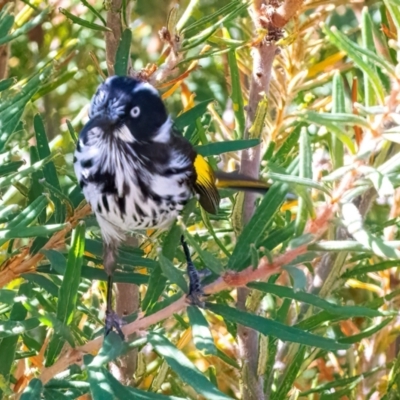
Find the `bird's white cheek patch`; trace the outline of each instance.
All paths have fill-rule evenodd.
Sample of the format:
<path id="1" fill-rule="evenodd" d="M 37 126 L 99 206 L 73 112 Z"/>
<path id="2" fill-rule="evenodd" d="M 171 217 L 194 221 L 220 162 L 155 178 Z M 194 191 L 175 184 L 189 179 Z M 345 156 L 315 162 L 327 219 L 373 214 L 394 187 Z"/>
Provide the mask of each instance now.
<path id="1" fill-rule="evenodd" d="M 160 127 L 156 135 L 153 140 L 153 141 L 161 143 L 166 143 L 170 140 L 171 136 L 171 132 L 172 122 L 170 117 L 168 117 L 168 118 L 164 124 Z"/>
<path id="2" fill-rule="evenodd" d="M 119 138 L 121 140 L 127 143 L 133 143 L 135 140 L 129 129 L 128 129 L 126 125 L 123 125 L 115 131 L 115 136 Z"/>

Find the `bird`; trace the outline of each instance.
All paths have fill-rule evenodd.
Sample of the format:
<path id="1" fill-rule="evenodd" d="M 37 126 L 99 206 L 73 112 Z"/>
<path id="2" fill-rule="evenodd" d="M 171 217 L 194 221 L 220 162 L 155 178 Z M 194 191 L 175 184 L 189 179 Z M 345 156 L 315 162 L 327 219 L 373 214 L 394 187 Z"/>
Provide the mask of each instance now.
<path id="1" fill-rule="evenodd" d="M 80 131 L 74 155 L 74 168 L 77 179 L 86 200 L 91 206 L 99 225 L 103 241 L 103 264 L 107 277 L 105 335 L 114 330 L 123 338 L 122 327 L 123 321 L 112 308 L 112 286 L 118 248 L 128 233 L 151 229 L 166 229 L 171 226 L 190 199 L 197 197 L 201 207 L 209 213 L 216 214 L 220 200 L 216 175 L 207 160 L 196 152 L 192 144 L 177 131 L 162 99 L 159 92 L 150 83 L 128 76 L 110 76 L 100 85 L 92 98 L 89 109 L 89 120 Z M 246 190 L 267 191 L 269 185 L 262 181 L 235 176 L 230 186 L 226 173 L 221 175 L 220 186 Z M 200 305 L 199 297 L 203 295 L 199 278 L 196 273 L 187 248 L 182 239 L 182 243 L 188 263 L 189 287 L 188 300 L 194 304 Z"/>

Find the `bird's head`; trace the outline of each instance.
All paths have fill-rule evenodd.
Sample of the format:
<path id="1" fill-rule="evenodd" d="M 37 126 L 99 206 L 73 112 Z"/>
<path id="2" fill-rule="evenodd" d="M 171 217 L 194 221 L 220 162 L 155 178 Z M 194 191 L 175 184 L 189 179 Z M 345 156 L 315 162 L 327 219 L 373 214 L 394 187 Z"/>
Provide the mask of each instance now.
<path id="1" fill-rule="evenodd" d="M 92 99 L 89 114 L 91 120 L 99 119 L 108 121 L 112 128 L 112 134 L 127 142 L 149 142 L 153 141 L 162 142 L 168 141 L 170 134 L 171 122 L 166 110 L 165 106 L 157 90 L 152 85 L 130 77 L 113 76 L 106 79 L 104 83 L 99 86 L 96 93 Z"/>

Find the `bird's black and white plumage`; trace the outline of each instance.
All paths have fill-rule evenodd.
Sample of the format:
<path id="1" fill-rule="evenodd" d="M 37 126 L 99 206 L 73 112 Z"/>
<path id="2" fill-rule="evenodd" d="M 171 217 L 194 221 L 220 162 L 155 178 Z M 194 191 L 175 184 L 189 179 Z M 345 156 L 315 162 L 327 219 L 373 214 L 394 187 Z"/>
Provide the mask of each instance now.
<path id="1" fill-rule="evenodd" d="M 129 77 L 120 77 L 114 76 L 106 80 L 98 89 L 92 100 L 89 115 L 90 119 L 81 132 L 79 136 L 74 162 L 75 172 L 86 199 L 90 204 L 99 224 L 105 245 L 104 266 L 109 276 L 109 286 L 111 286 L 116 249 L 127 232 L 152 228 L 166 228 L 171 225 L 187 203 L 197 192 L 204 207 L 211 212 L 215 212 L 219 199 L 212 170 L 204 160 L 198 156 L 189 142 L 173 130 L 172 122 L 158 93 L 151 85 Z M 109 294 L 108 308 L 109 320 L 106 331 L 119 324 L 111 310 L 111 294 Z M 195 165 L 199 165 L 203 171 L 201 176 L 196 172 Z"/>

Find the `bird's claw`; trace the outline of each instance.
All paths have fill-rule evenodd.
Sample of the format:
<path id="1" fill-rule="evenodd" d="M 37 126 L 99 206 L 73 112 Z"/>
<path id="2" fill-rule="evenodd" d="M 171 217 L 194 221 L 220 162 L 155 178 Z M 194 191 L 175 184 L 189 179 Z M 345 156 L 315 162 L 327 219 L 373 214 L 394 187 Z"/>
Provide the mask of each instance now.
<path id="1" fill-rule="evenodd" d="M 206 295 L 203 290 L 201 282 L 201 276 L 192 262 L 189 250 L 183 236 L 181 238 L 181 242 L 185 255 L 187 263 L 187 272 L 189 279 L 189 292 L 186 297 L 189 303 L 190 304 L 202 308 L 206 307 L 204 302 L 203 299 Z"/>
<path id="2" fill-rule="evenodd" d="M 105 325 L 105 336 L 106 336 L 114 329 L 118 334 L 121 338 L 122 340 L 126 339 L 122 331 L 122 326 L 126 323 L 123 319 L 119 317 L 115 311 L 111 310 L 107 310 L 106 312 Z"/>

